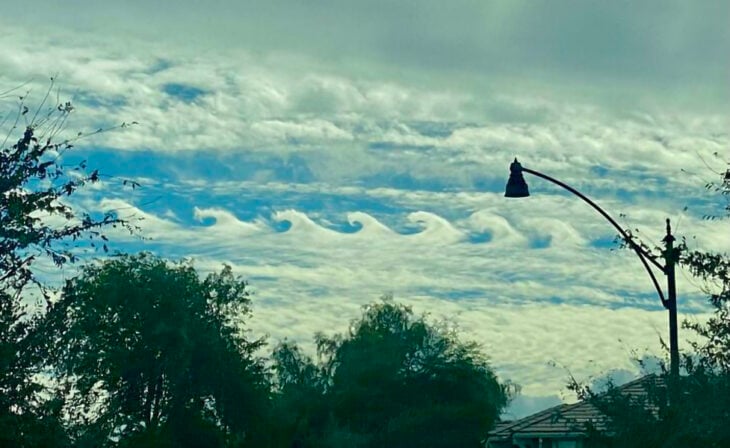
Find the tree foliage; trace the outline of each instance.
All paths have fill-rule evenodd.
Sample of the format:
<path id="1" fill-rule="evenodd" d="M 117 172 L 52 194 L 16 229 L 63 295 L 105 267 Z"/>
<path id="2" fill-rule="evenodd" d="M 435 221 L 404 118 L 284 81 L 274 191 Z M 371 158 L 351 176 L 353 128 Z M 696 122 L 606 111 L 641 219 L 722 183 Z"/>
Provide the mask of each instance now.
<path id="1" fill-rule="evenodd" d="M 580 387 L 573 386 L 581 399 L 588 400 L 607 417 L 604 425 L 598 426 L 590 423 L 586 426 L 587 438 L 584 444 L 587 448 L 675 448 L 691 446 L 714 447 L 718 448 L 730 445 L 730 416 L 727 411 L 730 404 L 730 382 L 727 375 L 720 375 L 701 368 L 691 367 L 675 384 L 680 394 L 670 394 L 670 378 L 666 372 L 658 376 L 650 375 L 643 379 L 645 394 L 624 394 L 620 387 L 611 384 L 606 393 L 596 393 L 586 386 Z"/>
<path id="2" fill-rule="evenodd" d="M 49 291 L 33 266 L 40 261 L 49 261 L 57 267 L 76 261 L 79 242 L 82 238 L 94 245 L 97 240 L 106 251 L 106 237 L 101 233 L 107 226 L 121 226 L 133 231 L 133 226 L 112 213 L 93 215 L 74 208 L 69 201 L 82 187 L 99 181 L 99 171 L 88 172 L 85 161 L 74 166 L 64 166 L 62 157 L 83 134 L 79 133 L 73 139 L 61 139 L 60 135 L 74 107 L 68 102 L 49 105 L 52 83 L 42 103 L 31 111 L 24 96 L 19 97 L 18 108 L 2 116 L 1 126 L 9 126 L 0 144 L 0 434 L 14 440 L 13 445 L 48 446 L 41 436 L 55 433 L 60 426 L 52 419 L 60 412 L 56 401 L 41 399 L 42 386 L 36 383 L 38 361 L 44 355 L 36 350 L 33 339 L 39 313 L 44 308 L 29 300 L 27 285 L 34 284 L 47 299 Z"/>
<path id="3" fill-rule="evenodd" d="M 123 226 L 133 231 L 132 226 L 112 212 L 97 216 L 73 208 L 66 200 L 87 184 L 98 182 L 100 178 L 98 170 L 88 172 L 85 160 L 73 166 L 64 166 L 63 155 L 74 147 L 75 142 L 87 136 L 80 132 L 72 138 L 58 140 L 74 107 L 68 102 L 47 106 L 53 83 L 46 96 L 34 112 L 27 107 L 25 97 L 21 96 L 13 123 L 0 146 L 0 285 L 3 290 L 19 291 L 29 282 L 44 286 L 37 278 L 31 267 L 34 261 L 46 257 L 58 267 L 77 260 L 74 242 L 82 238 L 98 238 L 102 240 L 100 244 L 104 249 L 106 238 L 101 232 L 106 226 Z M 19 132 L 19 137 L 7 146 L 8 142 Z M 4 123 L 11 117 L 12 113 L 5 116 Z M 106 131 L 101 128 L 92 134 Z"/>
<path id="4" fill-rule="evenodd" d="M 87 265 L 79 276 L 67 282 L 60 300 L 54 304 L 43 323 L 52 362 L 57 372 L 70 386 L 71 394 L 66 408 L 76 429 L 76 440 L 90 439 L 95 445 L 143 446 L 232 446 L 236 440 L 251 440 L 266 409 L 268 386 L 261 361 L 254 354 L 264 341 L 247 339 L 243 324 L 249 312 L 249 296 L 245 283 L 234 276 L 229 267 L 202 280 L 189 263 L 172 264 L 149 254 L 120 256 L 96 265 Z"/>
<path id="5" fill-rule="evenodd" d="M 61 413 L 62 401 L 55 397 L 50 400 L 43 398 L 44 387 L 33 378 L 38 373 L 37 364 L 42 353 L 37 352 L 34 342 L 34 333 L 35 319 L 21 319 L 22 314 L 18 311 L 20 307 L 17 299 L 4 291 L 0 291 L 0 446 L 37 447 L 65 447 L 67 440 L 66 433 L 61 421 Z"/>
<path id="6" fill-rule="evenodd" d="M 329 412 L 326 400 L 327 375 L 321 366 L 316 365 L 312 358 L 304 354 L 294 343 L 282 342 L 274 349 L 272 355 L 272 370 L 276 381 L 273 397 L 273 446 L 284 448 L 301 448 L 318 445 L 328 425 Z"/>
<path id="7" fill-rule="evenodd" d="M 429 324 L 423 317 L 416 317 L 410 308 L 386 300 L 366 307 L 360 319 L 353 323 L 347 333 L 328 337 L 319 334 L 316 339 L 320 364 L 316 365 L 289 345 L 280 346 L 274 356 L 282 399 L 288 403 L 306 402 L 310 405 L 297 407 L 301 413 L 286 420 L 298 446 L 427 447 L 478 446 L 510 399 L 510 386 L 499 383 L 477 344 L 461 342 L 455 332 L 443 326 Z"/>

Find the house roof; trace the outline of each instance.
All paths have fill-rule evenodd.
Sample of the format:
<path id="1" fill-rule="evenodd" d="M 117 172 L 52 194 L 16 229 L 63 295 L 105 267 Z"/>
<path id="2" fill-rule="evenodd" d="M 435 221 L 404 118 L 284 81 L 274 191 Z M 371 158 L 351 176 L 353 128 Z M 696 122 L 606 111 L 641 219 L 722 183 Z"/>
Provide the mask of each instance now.
<path id="1" fill-rule="evenodd" d="M 597 430 L 606 429 L 606 416 L 588 401 L 584 400 L 573 404 L 562 404 L 514 421 L 498 423 L 496 427 L 489 433 L 489 440 L 493 441 L 533 437 L 579 437 L 585 434 L 586 424 L 591 423 Z M 618 387 L 619 393 L 633 397 L 645 397 L 650 383 L 656 385 L 662 379 L 654 375 L 648 375 Z"/>

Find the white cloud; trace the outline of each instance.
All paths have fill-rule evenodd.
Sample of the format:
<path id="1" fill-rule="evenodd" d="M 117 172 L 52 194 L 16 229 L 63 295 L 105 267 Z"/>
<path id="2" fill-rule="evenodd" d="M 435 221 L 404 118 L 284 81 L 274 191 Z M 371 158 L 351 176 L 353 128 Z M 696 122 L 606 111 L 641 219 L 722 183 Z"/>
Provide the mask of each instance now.
<path id="1" fill-rule="evenodd" d="M 659 355 L 659 336 L 666 334 L 666 313 L 652 295 L 651 285 L 634 256 L 626 251 L 612 252 L 585 246 L 592 224 L 584 228 L 581 223 L 594 221 L 583 212 L 571 215 L 578 223 L 568 227 L 543 225 L 541 232 L 551 236 L 554 244 L 544 249 L 525 249 L 530 227 L 552 220 L 547 216 L 537 224 L 536 218 L 493 215 L 485 209 L 460 222 L 450 222 L 432 213 L 418 212 L 402 218 L 422 225 L 416 234 L 400 234 L 364 212 L 353 212 L 342 218 L 363 226 L 352 234 L 325 228 L 302 212 L 291 210 L 277 212 L 269 221 L 242 222 L 227 210 L 195 208 L 194 215 L 198 221 L 213 218 L 216 222 L 189 227 L 130 208 L 130 213 L 145 216 L 143 234 L 151 237 L 154 250 L 176 256 L 195 255 L 200 270 L 215 269 L 222 262 L 230 263 L 240 273 L 253 281 L 255 310 L 251 324 L 258 334 L 268 333 L 274 341 L 285 337 L 302 342 L 311 349 L 311 336 L 316 330 L 343 330 L 349 321 L 359 315 L 358 307 L 388 292 L 422 312 L 455 321 L 467 337 L 483 342 L 500 375 L 522 384 L 527 395 L 547 395 L 562 389 L 566 378 L 565 368 L 583 377 L 616 368 L 633 369 L 630 350 L 646 348 Z M 495 228 L 493 241 L 474 245 L 464 239 L 477 222 L 480 230 Z M 693 312 L 703 308 L 701 295 L 693 285 L 682 280 L 679 285 L 680 296 L 694 302 Z M 647 294 L 649 301 L 637 308 L 624 295 L 639 297 Z M 270 226 L 283 220 L 292 223 L 288 231 L 278 231 Z M 125 209 L 119 201 L 106 201 L 105 206 Z M 551 214 L 573 213 L 564 208 Z M 459 299 L 460 290 L 468 294 Z"/>
<path id="2" fill-rule="evenodd" d="M 550 184 L 528 177 L 535 198 L 507 202 L 493 185 L 502 184 L 513 156 L 584 191 L 649 241 L 661 241 L 666 216 L 699 247 L 730 251 L 726 224 L 699 219 L 706 204 L 695 204 L 702 183 L 712 176 L 703 159 L 719 170 L 713 152 L 728 153 L 726 93 L 717 89 L 728 58 L 718 58 L 730 40 L 707 37 L 727 34 L 722 7 L 705 1 L 691 8 L 673 2 L 658 13 L 649 6 L 628 10 L 615 5 L 570 7 L 520 2 L 458 2 L 445 9 L 442 2 L 389 4 L 385 17 L 373 4 L 319 2 L 282 6 L 275 2 L 224 2 L 211 6 L 179 1 L 174 8 L 132 1 L 111 5 L 89 2 L 81 13 L 46 3 L 33 11 L 52 18 L 59 28 L 5 26 L 0 42 L 0 92 L 30 80 L 33 101 L 39 101 L 49 75 L 59 71 L 59 86 L 80 105 L 68 132 L 137 120 L 141 125 L 80 141 L 81 154 L 117 153 L 121 162 L 114 169 L 137 178 L 162 198 L 162 205 L 144 202 L 151 193 L 121 194 L 112 183 L 102 183 L 77 205 L 87 210 L 117 210 L 125 216 L 141 217 L 145 242 L 120 232 L 113 234 L 120 248 L 148 248 L 170 257 L 194 256 L 201 272 L 230 262 L 256 289 L 254 329 L 278 337 L 310 342 L 313 331 L 342 329 L 359 314 L 359 306 L 389 292 L 420 310 L 456 321 L 468 336 L 483 342 L 501 376 L 522 384 L 527 395 L 554 396 L 565 384 L 565 369 L 548 364 L 554 361 L 581 376 L 620 367 L 632 371 L 630 350 L 639 347 L 658 352 L 658 334 L 665 334 L 666 316 L 633 253 L 593 247 L 589 242 L 615 234 L 609 225 L 576 198 L 560 196 Z M 241 220 L 242 192 L 272 199 L 266 214 Z M 678 287 L 688 313 L 707 310 L 697 287 L 682 277 Z M 122 166 L 133 151 L 150 151 L 149 166 Z M 19 17 L 26 6 L 17 2 L 4 9 L 5 17 Z M 196 89 L 189 99 L 170 91 L 170 84 Z M 196 165 L 218 160 L 227 172 Z M 277 163 L 306 177 L 278 173 Z M 340 202 L 306 205 L 325 196 Z M 549 248 L 532 248 L 536 240 L 550 241 Z M 365 200 L 384 207 L 360 207 Z"/>

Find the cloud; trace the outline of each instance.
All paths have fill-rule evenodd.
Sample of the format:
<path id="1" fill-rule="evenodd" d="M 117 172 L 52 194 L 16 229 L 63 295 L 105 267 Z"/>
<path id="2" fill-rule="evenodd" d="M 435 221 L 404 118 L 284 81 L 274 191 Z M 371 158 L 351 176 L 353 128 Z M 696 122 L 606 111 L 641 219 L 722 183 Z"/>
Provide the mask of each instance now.
<path id="1" fill-rule="evenodd" d="M 548 408 L 561 404 L 562 402 L 561 398 L 555 395 L 545 396 L 534 396 L 518 395 L 509 405 L 502 415 L 503 420 L 516 420 Z"/>
<path id="2" fill-rule="evenodd" d="M 287 338 L 302 342 L 311 349 L 311 334 L 322 329 L 341 330 L 360 313 L 358 307 L 388 293 L 437 318 L 447 318 L 458 324 L 466 336 L 483 343 L 500 375 L 520 383 L 528 395 L 549 394 L 561 389 L 566 379 L 565 368 L 585 378 L 595 372 L 618 368 L 637 370 L 631 362 L 632 350 L 645 347 L 659 355 L 659 337 L 665 333 L 666 316 L 633 254 L 589 247 L 586 237 L 573 229 L 579 238 L 565 241 L 563 227 L 547 227 L 542 230 L 552 237 L 550 247 L 530 249 L 523 243 L 531 238 L 523 226 L 532 224 L 482 211 L 465 220 L 451 222 L 433 213 L 419 212 L 404 216 L 400 228 L 393 229 L 365 212 L 353 212 L 340 218 L 341 225 L 331 220 L 336 217 L 328 213 L 316 221 L 300 211 L 288 209 L 248 222 L 221 208 L 193 209 L 196 224 L 176 223 L 159 216 L 152 216 L 119 201 L 107 201 L 101 205 L 144 216 L 143 234 L 151 237 L 146 247 L 173 257 L 195 256 L 199 270 L 217 269 L 223 261 L 250 280 L 254 290 L 255 316 L 250 323 L 255 332 L 269 334 L 273 340 Z M 702 296 L 692 284 L 682 281 L 679 286 L 683 311 L 703 320 L 707 311 Z M 472 221 L 481 223 L 480 231 L 495 226 L 494 236 L 489 242 L 474 244 L 466 236 L 473 230 Z M 412 222 L 418 223 L 418 229 L 408 230 Z M 522 247 L 511 242 L 523 241 Z"/>
<path id="3" fill-rule="evenodd" d="M 657 95 L 694 105 L 712 103 L 719 108 L 728 96 L 722 87 L 727 71 L 728 30 L 723 19 L 729 15 L 727 2 L 712 0 L 695 1 L 690 7 L 682 1 L 644 2 L 640 6 L 621 1 L 604 4 L 577 4 L 567 1 L 494 1 L 458 0 L 445 7 L 439 1 L 369 2 L 319 0 L 304 2 L 231 1 L 225 0 L 204 4 L 192 1 L 154 3 L 132 0 L 109 7 L 82 0 L 72 10 L 51 1 L 41 2 L 30 18 L 29 11 L 18 4 L 7 5 L 5 16 L 19 23 L 30 21 L 55 24 L 68 42 L 83 42 L 85 34 L 93 33 L 100 40 L 127 43 L 127 53 L 145 51 L 134 43 L 141 42 L 161 55 L 173 48 L 193 56 L 215 51 L 233 57 L 242 52 L 262 53 L 275 64 L 290 60 L 310 70 L 313 65 L 327 65 L 340 71 L 411 80 L 424 86 L 438 83 L 463 84 L 495 91 L 513 90 L 577 99 L 590 97 L 615 106 L 636 103 L 651 104 Z"/>
<path id="4" fill-rule="evenodd" d="M 312 332 L 343 330 L 362 306 L 387 292 L 422 311 L 457 323 L 467 336 L 483 343 L 501 377 L 521 383 L 526 397 L 514 405 L 517 413 L 554 402 L 564 389 L 567 369 L 585 378 L 613 369 L 637 372 L 630 359 L 637 348 L 661 355 L 657 338 L 666 333 L 666 316 L 635 256 L 626 250 L 610 251 L 614 230 L 587 206 L 551 184 L 528 176 L 533 198 L 507 202 L 502 191 L 512 158 L 580 189 L 652 245 L 661 242 L 666 217 L 693 247 L 730 251 L 726 222 L 701 220 L 718 209 L 717 198 L 701 189 L 721 169 L 730 142 L 726 104 L 727 3 L 707 0 L 687 5 L 676 0 L 654 4 L 501 1 L 411 2 L 294 2 L 234 1 L 154 3 L 132 0 L 111 4 L 77 1 L 78 9 L 43 1 L 33 9 L 34 23 L 55 24 L 41 28 L 24 26 L 27 8 L 18 2 L 5 6 L 0 50 L 0 92 L 27 83 L 31 103 L 40 101 L 50 75 L 59 72 L 60 98 L 71 97 L 78 109 L 68 124 L 69 135 L 136 120 L 140 125 L 87 138 L 62 157 L 65 162 L 87 159 L 111 177 L 80 194 L 73 206 L 92 212 L 115 210 L 126 217 L 140 217 L 145 240 L 112 231 L 113 249 L 150 250 L 170 258 L 194 257 L 201 273 L 217 269 L 225 262 L 250 281 L 255 293 L 254 332 L 311 344 Z M 680 310 L 695 319 L 705 319 L 708 308 L 696 285 L 684 271 L 679 280 Z M 118 189 L 119 179 L 137 179 L 143 187 L 132 193 Z M 5 96 L 0 104 L 13 117 L 14 96 Z"/>

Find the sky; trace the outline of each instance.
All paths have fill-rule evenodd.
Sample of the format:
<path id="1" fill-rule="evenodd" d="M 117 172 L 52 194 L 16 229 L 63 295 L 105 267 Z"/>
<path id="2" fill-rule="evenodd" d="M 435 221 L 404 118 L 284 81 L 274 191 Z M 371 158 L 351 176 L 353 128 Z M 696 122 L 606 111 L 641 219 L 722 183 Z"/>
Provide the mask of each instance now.
<path id="1" fill-rule="evenodd" d="M 0 93 L 2 118 L 15 113 L 18 92 L 37 105 L 54 75 L 59 99 L 72 101 L 76 108 L 66 127 L 69 135 L 136 121 L 137 125 L 82 139 L 65 158 L 68 163 L 85 159 L 105 176 L 101 183 L 75 197 L 73 206 L 90 212 L 113 211 L 138 221 L 144 238 L 111 231 L 111 249 L 132 252 L 147 250 L 172 259 L 192 258 L 202 273 L 220 269 L 224 262 L 249 281 L 253 296 L 252 334 L 297 341 L 311 351 L 314 332 L 343 332 L 364 306 L 387 294 L 459 329 L 465 339 L 481 342 L 499 378 L 519 384 L 523 390 L 506 414 L 516 418 L 572 398 L 565 388 L 570 374 L 585 382 L 611 374 L 623 381 L 640 374 L 636 358 L 666 357 L 659 338 L 667 339 L 667 315 L 636 255 L 615 245 L 613 228 L 581 200 L 538 178 L 526 176 L 533 196 L 517 200 L 502 197 L 510 163 L 517 156 L 524 166 L 549 174 L 584 192 L 652 246 L 661 244 L 666 217 L 692 248 L 730 251 L 727 222 L 702 219 L 721 210 L 721 199 L 702 188 L 725 170 L 729 158 L 730 2 L 695 1 L 399 0 L 140 1 L 37 0 L 31 9 L 21 1 L 4 4 L 0 24 Z M 710 311 L 701 284 L 683 271 L 678 274 L 680 319 L 703 321 Z M 139 189 L 122 188 L 122 178 L 138 181 Z M 688 332 L 680 331 L 680 346 L 687 347 Z M 75 268 L 66 268 L 60 277 L 72 276 Z"/>

